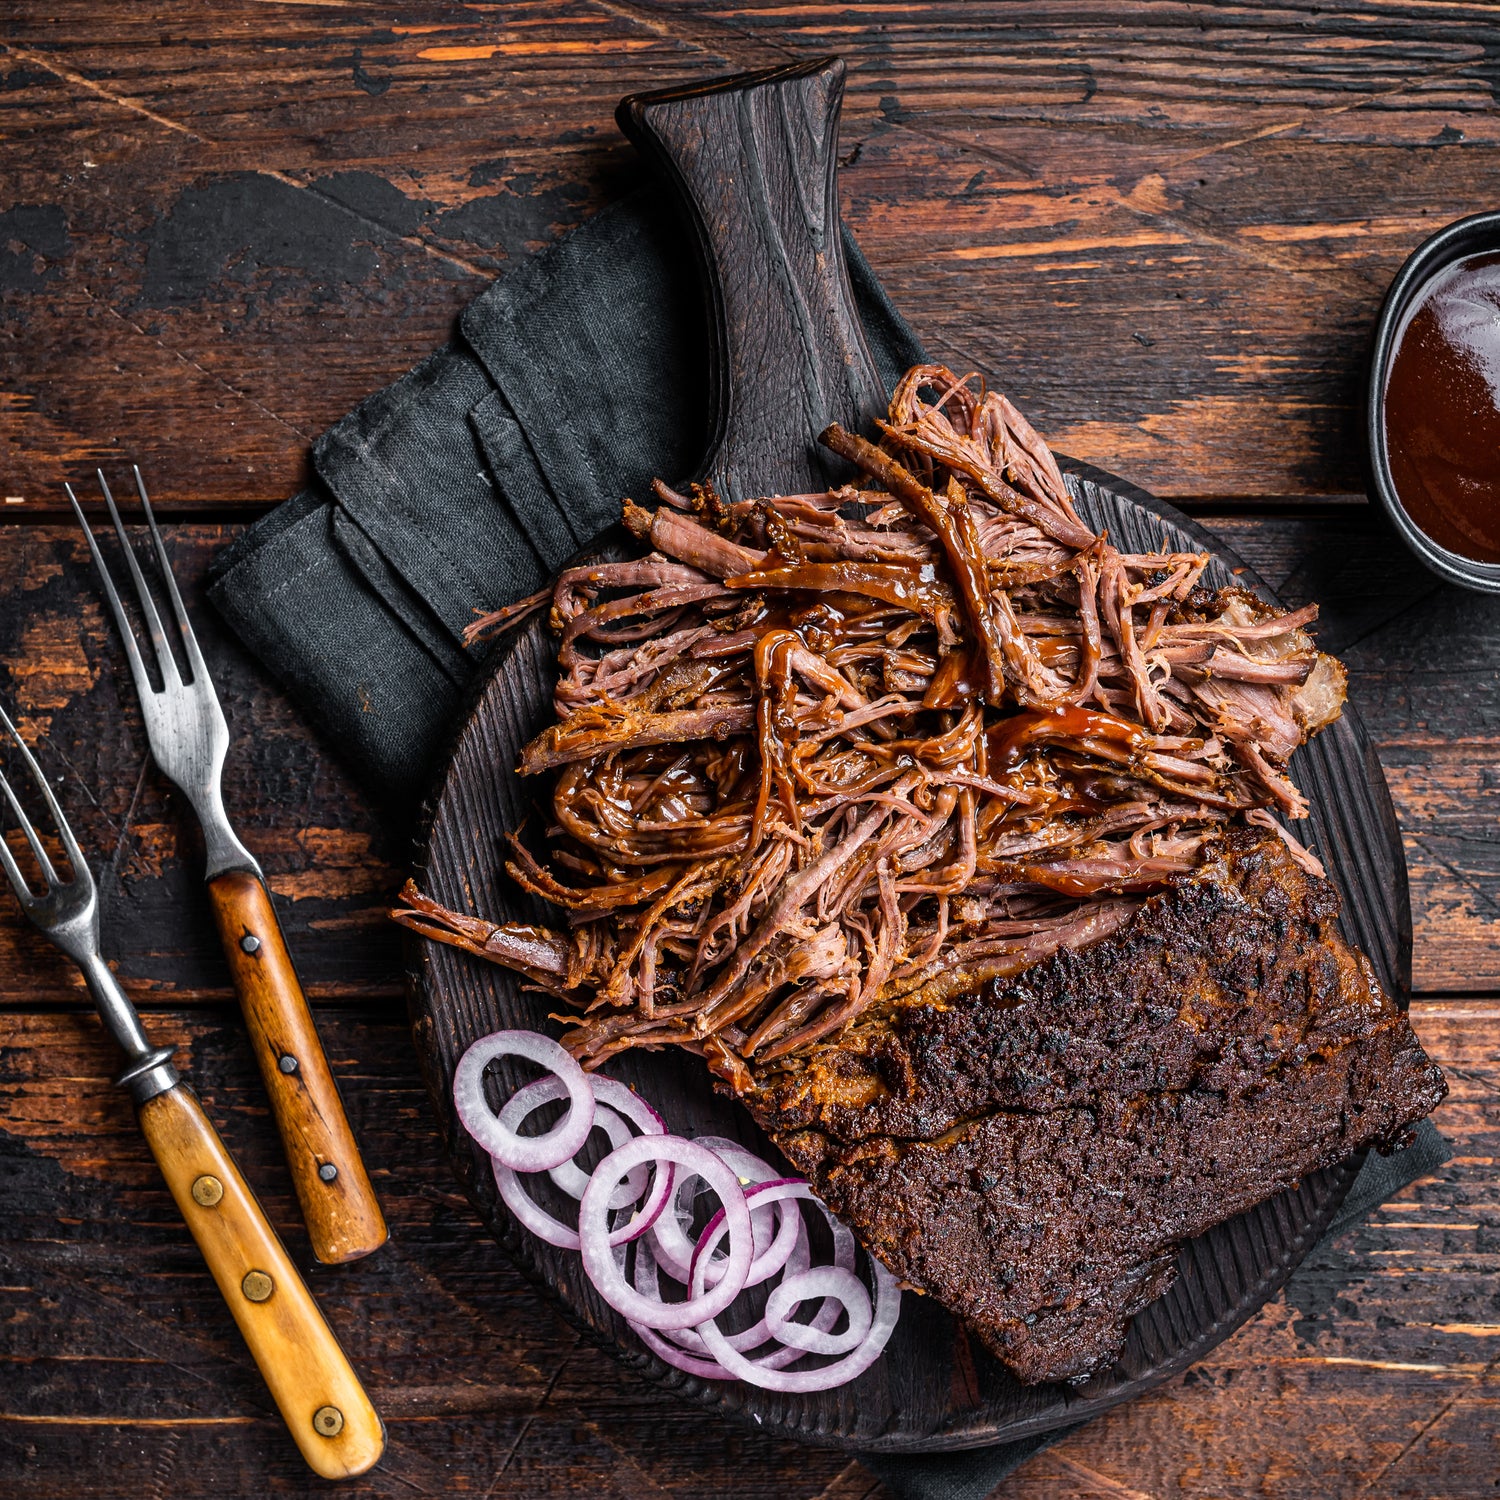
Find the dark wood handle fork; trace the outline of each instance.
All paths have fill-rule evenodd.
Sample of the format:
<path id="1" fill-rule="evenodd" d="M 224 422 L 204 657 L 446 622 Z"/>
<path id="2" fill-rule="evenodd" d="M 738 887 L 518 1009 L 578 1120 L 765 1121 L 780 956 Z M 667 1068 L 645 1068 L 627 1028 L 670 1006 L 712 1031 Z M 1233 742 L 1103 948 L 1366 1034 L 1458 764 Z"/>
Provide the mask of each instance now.
<path id="1" fill-rule="evenodd" d="M 232 829 L 222 800 L 221 775 L 228 744 L 227 724 L 181 597 L 138 470 L 135 479 L 153 544 L 156 570 L 170 604 L 187 669 L 179 670 L 161 618 L 102 472 L 99 481 L 133 581 L 162 687 L 155 687 L 98 545 L 70 485 L 68 491 L 122 637 L 155 761 L 193 805 L 204 833 L 210 899 L 251 1042 L 281 1137 L 289 1168 L 317 1259 L 338 1264 L 368 1255 L 386 1241 L 387 1228 L 283 936 L 260 867 Z"/>

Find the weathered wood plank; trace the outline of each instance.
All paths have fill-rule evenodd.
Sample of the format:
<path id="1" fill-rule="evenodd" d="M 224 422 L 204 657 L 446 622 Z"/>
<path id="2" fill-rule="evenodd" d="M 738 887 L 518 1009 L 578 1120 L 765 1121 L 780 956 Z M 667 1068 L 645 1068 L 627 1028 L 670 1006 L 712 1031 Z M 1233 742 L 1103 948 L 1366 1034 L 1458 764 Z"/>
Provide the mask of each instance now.
<path id="1" fill-rule="evenodd" d="M 1370 320 L 1392 270 L 1433 226 L 1488 203 L 1500 133 L 1492 84 L 1497 25 L 1486 7 L 1412 4 L 1110 7 L 1063 2 L 1015 9 L 964 4 L 728 6 L 544 0 L 494 13 L 421 3 L 399 19 L 362 5 L 235 5 L 208 12 L 179 3 L 146 19 L 74 4 L 60 24 L 11 23 L 0 117 L 10 148 L 0 309 L 17 336 L 4 349 L 6 493 L 56 509 L 61 478 L 124 450 L 148 463 L 161 497 L 175 508 L 239 505 L 296 488 L 311 436 L 439 343 L 486 276 L 620 191 L 639 170 L 609 118 L 620 93 L 837 49 L 851 60 L 843 181 L 846 211 L 899 302 L 940 355 L 996 376 L 1065 448 L 1173 496 L 1321 495 L 1362 488 L 1356 408 Z"/>
<path id="2" fill-rule="evenodd" d="M 58 509 L 60 480 L 131 454 L 177 516 L 258 510 L 301 484 L 311 436 L 437 344 L 486 277 L 623 190 L 638 170 L 609 117 L 621 93 L 837 49 L 851 61 L 842 182 L 845 211 L 899 303 L 941 357 L 995 376 L 1060 446 L 1173 496 L 1295 502 L 1362 489 L 1356 409 L 1369 321 L 1391 271 L 1432 226 L 1491 203 L 1499 131 L 1494 8 L 1418 1 L 1127 6 L 1055 0 L 1024 6 L 544 0 L 496 11 L 420 0 L 399 15 L 356 1 L 135 9 L 69 3 L 43 17 L 8 16 L 0 44 L 0 125 L 8 148 L 0 208 L 0 423 L 7 519 Z M 1492 938 L 1500 882 L 1495 613 L 1485 601 L 1436 587 L 1362 509 L 1250 518 L 1196 507 L 1289 598 L 1323 600 L 1325 642 L 1345 655 L 1397 799 L 1412 872 L 1418 1028 L 1455 1086 L 1439 1120 L 1460 1149 L 1456 1162 L 1303 1267 L 1288 1294 L 1179 1384 L 1111 1415 L 1026 1466 L 1004 1489 L 1015 1496 L 1492 1495 L 1495 1469 L 1496 1006 L 1500 969 Z M 265 862 L 395 1227 L 395 1243 L 363 1267 L 312 1271 L 392 1422 L 392 1459 L 360 1493 L 749 1494 L 863 1500 L 873 1487 L 858 1465 L 743 1435 L 646 1389 L 572 1336 L 500 1261 L 449 1184 L 414 1076 L 393 980 L 398 950 L 381 913 L 406 857 L 400 840 L 260 672 L 198 612 L 237 738 L 228 794 Z M 0 902 L 1 1256 L 0 1413 L 0 1490 L 23 1497 L 179 1492 L 255 1496 L 308 1489 L 107 1076 L 115 1064 L 89 1016 L 36 1010 L 78 995 L 71 973 Z M 189 1048 L 200 1086 L 305 1264 L 306 1250 L 197 887 L 196 837 L 153 772 L 79 551 L 64 527 L 5 527 L 0 539 L 0 689 L 49 741 L 75 819 L 108 861 L 105 919 L 127 983 Z M 182 527 L 172 541 L 194 584 L 224 529 Z"/>
<path id="3" fill-rule="evenodd" d="M 160 1011 L 153 1023 L 182 1047 L 181 1059 L 319 1294 L 392 1427 L 391 1456 L 355 1495 L 488 1488 L 506 1462 L 504 1493 L 743 1494 L 812 1500 L 848 1469 L 844 1458 L 768 1442 L 659 1395 L 574 1336 L 506 1265 L 451 1184 L 401 1021 L 378 1007 L 372 1017 L 325 1013 L 324 1034 L 392 1226 L 392 1244 L 371 1259 L 338 1270 L 313 1266 L 250 1061 L 231 1011 Z M 1007 1492 L 1036 1497 L 1088 1493 L 1089 1471 L 1137 1493 L 1236 1496 L 1352 1495 L 1418 1437 L 1376 1493 L 1472 1496 L 1492 1478 L 1495 1241 L 1500 1229 L 1500 1060 L 1493 1043 L 1500 1001 L 1418 1002 L 1412 1014 L 1424 1042 L 1449 1073 L 1453 1094 L 1436 1116 L 1459 1156 L 1435 1178 L 1416 1185 L 1300 1269 L 1288 1292 L 1184 1379 L 1100 1420 L 1021 1471 Z M 164 1468 L 189 1487 L 202 1464 L 215 1464 L 213 1493 L 248 1496 L 306 1487 L 248 1361 L 132 1124 L 127 1101 L 106 1086 L 109 1052 L 90 1016 L 6 1015 L 0 1074 L 8 1101 L 0 1148 L 9 1187 L 0 1247 L 0 1467 L 14 1496 L 136 1492 Z M 61 1463 L 73 1465 L 65 1491 L 55 1487 Z"/>

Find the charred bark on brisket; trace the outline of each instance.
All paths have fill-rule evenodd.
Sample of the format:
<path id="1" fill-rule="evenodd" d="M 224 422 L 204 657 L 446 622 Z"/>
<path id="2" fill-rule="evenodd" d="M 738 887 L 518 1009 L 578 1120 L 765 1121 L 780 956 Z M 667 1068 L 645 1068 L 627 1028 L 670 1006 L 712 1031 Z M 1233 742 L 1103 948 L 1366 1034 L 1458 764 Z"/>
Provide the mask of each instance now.
<path id="1" fill-rule="evenodd" d="M 1445 1095 L 1446 1085 L 1364 958 L 1337 933 L 1338 898 L 1330 884 L 1302 870 L 1271 832 L 1235 828 L 1213 843 L 1199 869 L 1149 900 L 1128 926 L 1082 953 L 1065 949 L 1010 981 L 991 983 L 960 1005 L 911 1005 L 864 1017 L 837 1042 L 810 1052 L 797 1072 L 742 1097 L 779 1147 L 886 1266 L 969 1322 L 984 1343 L 1025 1382 L 1083 1379 L 1115 1361 L 1131 1317 L 1172 1283 L 1179 1244 L 1364 1147 L 1390 1148 Z"/>

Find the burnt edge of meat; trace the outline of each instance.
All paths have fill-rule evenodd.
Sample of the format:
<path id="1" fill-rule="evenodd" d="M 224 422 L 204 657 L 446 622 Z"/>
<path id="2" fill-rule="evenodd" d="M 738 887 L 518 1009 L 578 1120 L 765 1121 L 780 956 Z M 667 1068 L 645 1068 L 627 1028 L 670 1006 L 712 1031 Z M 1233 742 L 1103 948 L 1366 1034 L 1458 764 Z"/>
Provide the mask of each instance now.
<path id="1" fill-rule="evenodd" d="M 970 997 L 873 1015 L 764 1090 L 741 1096 L 781 1150 L 892 1271 L 966 1320 L 984 1344 L 1026 1382 L 1083 1380 L 1119 1357 L 1131 1317 L 1173 1283 L 1180 1244 L 1366 1146 L 1389 1150 L 1445 1096 L 1446 1085 L 1364 957 L 1337 932 L 1338 897 L 1330 883 L 1304 872 L 1273 833 L 1236 827 L 1209 849 L 1201 869 L 1150 900 L 1126 927 L 1083 952 L 1062 951 L 1013 979 L 989 984 Z"/>

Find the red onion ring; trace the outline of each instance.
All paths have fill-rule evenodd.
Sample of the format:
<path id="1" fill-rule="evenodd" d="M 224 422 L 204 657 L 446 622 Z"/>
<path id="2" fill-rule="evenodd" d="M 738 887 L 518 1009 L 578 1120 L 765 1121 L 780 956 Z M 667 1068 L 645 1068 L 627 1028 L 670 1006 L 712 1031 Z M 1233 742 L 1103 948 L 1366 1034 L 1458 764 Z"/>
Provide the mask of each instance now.
<path id="1" fill-rule="evenodd" d="M 653 1227 L 656 1261 L 684 1286 L 690 1281 L 696 1248 L 683 1229 L 691 1217 L 691 1210 L 681 1201 L 697 1174 L 681 1174 L 668 1210 L 660 1216 Z M 756 1254 L 746 1286 L 761 1284 L 784 1265 L 794 1246 L 800 1221 L 797 1213 L 777 1208 L 773 1211 L 776 1224 L 774 1239 L 771 1234 L 772 1206 L 764 1205 L 752 1211 L 752 1240 Z M 726 1163 L 745 1187 L 783 1179 L 782 1172 L 733 1141 L 708 1135 L 696 1141 Z M 719 1272 L 715 1268 L 710 1272 L 708 1285 L 717 1284 Z"/>
<path id="2" fill-rule="evenodd" d="M 532 1198 L 516 1172 L 497 1159 L 492 1158 L 495 1178 L 502 1199 L 515 1217 L 534 1234 L 559 1248 L 579 1250 L 579 1237 L 577 1231 L 552 1215 Z M 594 1126 L 604 1130 L 615 1147 L 633 1138 L 627 1124 L 607 1106 L 596 1106 Z M 647 1226 L 637 1225 L 634 1216 L 629 1223 L 611 1231 L 611 1243 L 620 1244 L 643 1233 Z M 621 1208 L 635 1201 L 644 1182 L 645 1170 L 640 1170 L 635 1191 L 629 1192 L 622 1203 L 613 1205 Z M 552 1080 L 544 1080 L 534 1087 L 549 1089 L 553 1087 Z M 590 1178 L 575 1168 L 585 1187 Z M 623 1193 L 631 1184 L 631 1179 L 627 1178 Z M 553 1169 L 554 1180 L 559 1169 Z"/>
<path id="3" fill-rule="evenodd" d="M 627 1319 L 660 1330 L 693 1327 L 722 1313 L 742 1291 L 753 1257 L 750 1211 L 735 1173 L 707 1148 L 676 1136 L 638 1136 L 612 1153 L 596 1169 L 580 1204 L 578 1233 L 584 1268 L 601 1296 Z M 608 1202 L 618 1182 L 634 1167 L 644 1161 L 672 1162 L 703 1178 L 720 1199 L 724 1212 L 719 1237 L 729 1236 L 729 1250 L 719 1282 L 711 1290 L 700 1284 L 688 1301 L 669 1304 L 642 1295 L 627 1283 L 610 1245 L 607 1224 Z"/>
<path id="4" fill-rule="evenodd" d="M 626 1113 L 646 1134 L 665 1135 L 665 1124 L 656 1112 L 622 1083 L 599 1075 L 587 1075 L 596 1097 L 611 1101 L 596 1103 L 593 1125 L 605 1131 L 615 1149 L 633 1138 L 622 1113 Z M 564 1249 L 579 1250 L 579 1233 L 535 1202 L 515 1171 L 492 1157 L 496 1182 L 503 1200 L 517 1220 L 543 1240 Z M 625 1244 L 645 1233 L 659 1216 L 671 1193 L 673 1168 L 669 1165 L 655 1174 L 655 1184 L 647 1198 L 626 1224 L 615 1226 L 610 1235 L 611 1245 Z M 521 1088 L 504 1106 L 497 1117 L 502 1127 L 514 1131 L 534 1109 L 565 1096 L 566 1084 L 559 1078 L 543 1078 Z M 637 1203 L 652 1173 L 645 1162 L 628 1174 L 608 1202 L 612 1212 Z M 592 1177 L 570 1159 L 547 1173 L 560 1190 L 575 1199 L 581 1199 Z"/>
<path id="5" fill-rule="evenodd" d="M 503 1106 L 497 1117 L 501 1127 L 513 1131 L 537 1108 L 567 1096 L 567 1088 L 561 1079 L 553 1077 L 539 1080 L 524 1086 Z M 573 1158 L 549 1169 L 547 1174 L 560 1190 L 575 1200 L 580 1200 L 590 1175 L 579 1168 Z M 598 1080 L 589 1078 L 597 1100 L 593 1128 L 603 1129 L 610 1140 L 612 1150 L 631 1138 L 629 1127 L 616 1111 L 601 1112 L 598 1106 Z M 614 1209 L 622 1208 L 637 1201 L 648 1177 L 648 1170 L 643 1165 L 622 1184 L 610 1206 Z"/>
<path id="6" fill-rule="evenodd" d="M 702 1340 L 690 1329 L 677 1329 L 660 1333 L 642 1323 L 631 1321 L 629 1325 L 645 1344 L 665 1362 L 674 1367 L 703 1378 L 733 1379 L 717 1362 L 703 1356 Z M 643 1238 L 636 1243 L 633 1279 L 637 1292 L 652 1300 L 661 1301 L 660 1270 L 652 1252 L 650 1238 Z M 747 1333 L 753 1335 L 762 1330 L 758 1336 L 740 1345 L 746 1349 L 755 1349 L 765 1343 L 762 1322 Z M 746 1333 L 729 1336 L 737 1341 L 746 1340 Z"/>
<path id="7" fill-rule="evenodd" d="M 718 1362 L 707 1359 L 707 1350 L 700 1335 L 693 1328 L 667 1331 L 662 1337 L 674 1344 L 670 1357 L 660 1349 L 661 1339 L 647 1341 L 651 1348 L 674 1366 L 708 1378 L 734 1379 Z M 725 1336 L 732 1348 L 745 1355 L 771 1342 L 772 1351 L 757 1358 L 757 1364 L 764 1369 L 782 1368 L 800 1358 L 806 1351 L 793 1345 L 778 1343 L 763 1317 L 748 1329 Z M 660 1298 L 659 1270 L 652 1255 L 651 1241 L 643 1239 L 637 1243 L 634 1280 L 637 1290 L 648 1296 Z M 853 1237 L 815 1197 L 810 1200 L 835 1232 L 835 1257 L 841 1270 L 852 1271 L 855 1254 Z M 796 1276 L 810 1269 L 810 1250 L 802 1216 L 793 1206 L 797 1199 L 780 1199 L 794 1216 L 800 1232 L 787 1266 L 788 1276 Z M 809 1324 L 799 1326 L 821 1334 L 832 1328 L 844 1304 L 834 1296 L 826 1299 Z M 748 1203 L 778 1183 L 753 1186 L 745 1191 Z"/>
<path id="8" fill-rule="evenodd" d="M 858 1348 L 868 1335 L 873 1317 L 868 1290 L 853 1272 L 837 1266 L 820 1266 L 787 1276 L 768 1296 L 763 1323 L 771 1337 L 799 1351 L 830 1355 L 842 1355 Z M 815 1298 L 827 1299 L 821 1311 L 826 1310 L 829 1302 L 842 1306 L 848 1318 L 848 1326 L 844 1333 L 835 1335 L 812 1325 L 792 1321 L 790 1314 L 800 1305 Z"/>
<path id="9" fill-rule="evenodd" d="M 710 1318 L 694 1326 L 707 1352 L 728 1373 L 760 1388 L 787 1393 L 812 1392 L 845 1384 L 864 1372 L 881 1355 L 899 1316 L 900 1290 L 895 1278 L 873 1257 L 869 1258 L 877 1287 L 869 1326 L 858 1346 L 831 1365 L 807 1371 L 786 1371 L 765 1360 L 751 1360 L 735 1349 Z M 700 1258 L 689 1288 L 693 1301 L 703 1292 L 708 1257 L 727 1228 L 723 1222 L 700 1241 Z M 817 1202 L 808 1184 L 789 1182 L 766 1186 L 765 1194 Z"/>
<path id="10" fill-rule="evenodd" d="M 615 1128 L 605 1128 L 615 1148 L 631 1137 L 619 1117 L 623 1116 L 635 1124 L 642 1134 L 666 1134 L 665 1122 L 653 1108 L 620 1081 L 598 1074 L 586 1075 L 598 1104 L 609 1106 L 616 1121 Z M 501 1127 L 514 1131 L 534 1109 L 565 1096 L 567 1089 L 561 1078 L 541 1079 L 522 1087 L 503 1107 L 497 1116 Z M 549 1176 L 562 1192 L 579 1201 L 591 1176 L 570 1159 L 549 1170 Z M 651 1172 L 645 1163 L 630 1174 L 612 1199 L 610 1209 L 619 1209 L 636 1202 Z M 661 1204 L 653 1204 L 641 1212 L 659 1213 Z M 664 1204 L 667 1188 L 662 1195 Z"/>
<path id="11" fill-rule="evenodd" d="M 874 1298 L 854 1273 L 855 1239 L 799 1179 L 787 1179 L 737 1142 L 717 1137 L 688 1141 L 670 1135 L 656 1110 L 615 1079 L 587 1075 L 557 1043 L 537 1033 L 511 1030 L 480 1039 L 465 1052 L 454 1075 L 454 1101 L 461 1122 L 491 1154 L 500 1195 L 520 1223 L 551 1245 L 581 1250 L 585 1270 L 599 1292 L 662 1361 L 700 1378 L 737 1379 L 778 1392 L 830 1389 L 857 1377 L 881 1355 L 899 1314 L 900 1290 L 893 1276 L 871 1257 Z M 554 1075 L 523 1086 L 497 1112 L 490 1109 L 482 1081 L 489 1062 L 509 1054 L 529 1059 Z M 714 1322 L 743 1291 L 780 1273 L 782 1278 L 766 1299 L 763 1315 L 748 1329 L 725 1335 Z M 580 1200 L 577 1231 L 551 1215 L 524 1189 L 519 1176 L 546 1171 L 561 1191 Z M 823 1214 L 833 1236 L 835 1265 L 814 1267 L 801 1203 L 811 1203 Z M 693 1245 L 685 1233 L 694 1211 L 683 1195 L 694 1182 L 717 1195 L 721 1205 Z M 537 1107 L 567 1097 L 570 1108 L 544 1136 L 522 1137 L 517 1130 Z M 590 1175 L 574 1159 L 597 1124 L 615 1147 Z M 664 1269 L 686 1287 L 686 1301 L 664 1302 L 660 1276 Z M 841 1357 L 819 1369 L 789 1372 L 785 1367 L 809 1353 Z M 628 1222 L 609 1229 L 609 1221 L 640 1199 L 654 1164 L 654 1184 Z M 633 1287 L 625 1280 L 628 1242 L 636 1241 Z M 808 1322 L 796 1321 L 796 1310 L 814 1300 L 820 1304 Z M 842 1310 L 848 1322 L 842 1334 L 830 1332 Z M 727 1254 L 716 1253 L 727 1236 Z"/>
<path id="12" fill-rule="evenodd" d="M 790 1200 L 765 1198 L 762 1191 L 768 1187 L 802 1180 L 779 1177 L 757 1183 L 746 1191 L 746 1200 L 752 1205 L 752 1236 L 756 1222 L 755 1209 L 774 1206 L 778 1225 L 775 1237 L 763 1253 L 758 1250 L 745 1281 L 745 1287 L 760 1285 L 785 1266 L 800 1238 L 805 1240 L 805 1230 L 800 1215 L 790 1207 Z M 678 1279 L 690 1283 L 699 1256 L 712 1233 L 723 1218 L 722 1208 L 709 1221 L 694 1248 L 687 1267 L 687 1275 Z M 711 1259 L 706 1276 L 707 1285 L 715 1285 L 718 1279 L 718 1261 Z"/>
<path id="13" fill-rule="evenodd" d="M 454 1074 L 453 1095 L 458 1117 L 468 1131 L 490 1155 L 516 1172 L 548 1171 L 573 1157 L 585 1143 L 593 1124 L 595 1097 L 588 1078 L 579 1065 L 558 1043 L 540 1033 L 516 1030 L 493 1033 L 474 1042 L 464 1053 Z M 502 1056 L 517 1056 L 533 1062 L 555 1074 L 566 1088 L 571 1103 L 568 1112 L 544 1135 L 524 1138 L 502 1125 L 485 1096 L 482 1078 L 489 1063 Z"/>
<path id="14" fill-rule="evenodd" d="M 650 1241 L 642 1240 L 637 1243 L 634 1277 L 636 1290 L 654 1300 L 661 1300 L 660 1277 L 662 1269 L 653 1257 Z M 726 1336 L 733 1347 L 743 1353 L 751 1352 L 773 1341 L 763 1317 L 749 1328 Z M 689 1355 L 704 1356 L 706 1352 L 701 1338 L 691 1327 L 664 1331 L 663 1336 Z M 798 1239 L 789 1263 L 794 1271 L 806 1271 L 810 1263 L 810 1253 L 804 1233 Z M 767 1359 L 780 1358 L 780 1363 L 789 1363 L 800 1356 L 802 1350 L 778 1348 Z M 833 1302 L 828 1307 L 825 1327 L 831 1327 L 837 1316 L 840 1304 Z M 722 1371 L 718 1378 L 734 1378 Z"/>
<path id="15" fill-rule="evenodd" d="M 665 1121 L 651 1105 L 620 1081 L 595 1073 L 587 1075 L 599 1103 L 634 1123 L 644 1136 L 667 1136 Z M 654 1226 L 671 1196 L 675 1170 L 671 1163 L 657 1165 L 652 1191 L 624 1228 L 625 1232 L 618 1243 L 630 1243 Z M 621 1190 L 610 1196 L 610 1210 L 625 1208 L 638 1197 L 644 1178 L 637 1175 L 650 1169 L 644 1163 L 625 1177 Z M 574 1167 L 577 1174 L 577 1191 L 553 1178 L 561 1189 L 580 1200 L 592 1176 Z M 626 1188 L 632 1188 L 632 1196 L 616 1202 Z M 561 1172 L 574 1165 L 570 1162 L 555 1170 Z"/>

